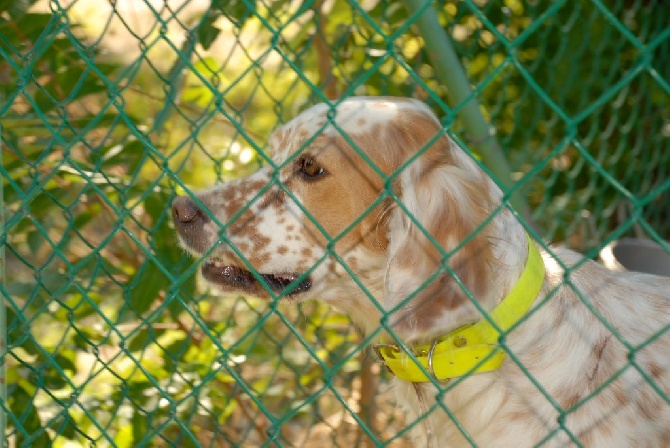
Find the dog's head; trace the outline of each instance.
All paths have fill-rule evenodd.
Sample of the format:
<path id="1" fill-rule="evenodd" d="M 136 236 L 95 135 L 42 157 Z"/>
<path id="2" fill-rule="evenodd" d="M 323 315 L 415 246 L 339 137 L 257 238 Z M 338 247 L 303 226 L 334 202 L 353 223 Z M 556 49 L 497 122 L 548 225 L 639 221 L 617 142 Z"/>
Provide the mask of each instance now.
<path id="1" fill-rule="evenodd" d="M 514 282 L 522 265 L 526 242 L 523 230 L 506 208 L 500 206 L 502 193 L 486 174 L 447 135 L 429 108 L 415 100 L 387 98 L 351 98 L 332 105 L 317 104 L 274 132 L 268 143 L 274 162 L 249 177 L 176 199 L 172 206 L 174 219 L 183 247 L 204 258 L 203 277 L 225 291 L 250 293 L 257 296 L 298 299 L 320 298 L 344 310 L 369 329 L 378 326 L 382 310 L 389 310 L 389 324 L 409 339 L 427 335 L 434 328 L 454 327 L 481 315 L 468 296 L 475 297 L 485 307 L 491 307 Z M 509 271 L 510 283 L 500 271 Z"/>

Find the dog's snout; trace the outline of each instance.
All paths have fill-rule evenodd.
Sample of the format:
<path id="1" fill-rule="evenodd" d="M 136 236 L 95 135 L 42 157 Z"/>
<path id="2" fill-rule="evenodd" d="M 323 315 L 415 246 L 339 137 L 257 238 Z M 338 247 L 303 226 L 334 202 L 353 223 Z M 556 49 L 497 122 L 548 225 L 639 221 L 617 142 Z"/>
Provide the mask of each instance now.
<path id="1" fill-rule="evenodd" d="M 191 249 L 197 252 L 204 252 L 209 246 L 209 242 L 206 236 L 205 225 L 211 220 L 206 212 L 201 209 L 195 201 L 187 196 L 180 196 L 175 198 L 172 204 L 172 212 L 174 223 L 183 243 Z"/>
<path id="2" fill-rule="evenodd" d="M 199 218 L 204 217 L 202 211 L 192 199 L 186 196 L 179 196 L 172 202 L 172 211 L 175 222 L 183 224 L 191 223 Z"/>

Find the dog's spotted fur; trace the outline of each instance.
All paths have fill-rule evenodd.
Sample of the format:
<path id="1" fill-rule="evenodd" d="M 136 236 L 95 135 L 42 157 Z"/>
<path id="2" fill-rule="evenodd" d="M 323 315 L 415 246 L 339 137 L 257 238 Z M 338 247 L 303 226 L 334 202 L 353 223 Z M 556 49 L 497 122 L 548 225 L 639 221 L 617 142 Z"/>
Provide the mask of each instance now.
<path id="1" fill-rule="evenodd" d="M 263 297 L 319 298 L 345 311 L 369 333 L 379 327 L 382 316 L 377 307 L 395 311 L 386 318 L 395 333 L 407 343 L 424 342 L 482 317 L 454 277 L 454 273 L 485 309 L 492 309 L 515 284 L 525 265 L 527 242 L 524 229 L 509 210 L 501 206 L 502 191 L 445 133 L 427 106 L 412 100 L 383 98 L 353 98 L 333 106 L 316 105 L 276 131 L 268 142 L 277 168 L 268 166 L 252 176 L 195 194 L 206 210 L 184 196 L 172 205 L 183 246 L 197 254 L 206 253 L 208 278 L 226 291 L 244 291 Z M 613 273 L 565 248 L 543 253 L 546 269 L 545 283 L 531 315 L 505 339 L 512 353 L 501 369 L 452 383 L 446 392 L 430 384 L 421 386 L 431 402 L 437 395 L 459 423 L 455 425 L 444 410 L 437 408 L 428 420 L 440 447 L 470 446 L 458 425 L 481 447 L 569 446 L 578 442 L 589 447 L 670 447 L 670 279 L 635 273 Z M 414 419 L 421 410 L 413 385 L 398 381 L 396 397 Z M 251 267 L 264 277 L 272 293 L 247 271 Z M 450 269 L 424 284 L 445 262 Z"/>

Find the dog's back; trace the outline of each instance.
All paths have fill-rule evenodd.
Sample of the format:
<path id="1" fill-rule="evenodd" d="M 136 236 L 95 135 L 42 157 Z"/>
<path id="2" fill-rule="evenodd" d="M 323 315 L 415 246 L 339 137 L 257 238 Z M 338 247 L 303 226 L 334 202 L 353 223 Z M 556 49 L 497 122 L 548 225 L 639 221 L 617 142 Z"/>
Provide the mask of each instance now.
<path id="1" fill-rule="evenodd" d="M 578 445 L 601 448 L 655 447 L 664 448 L 670 445 L 670 278 L 631 272 L 613 272 L 592 261 L 581 263 L 582 256 L 564 248 L 556 248 L 551 250 L 568 268 L 568 275 L 551 255 L 544 254 L 547 275 L 541 296 L 535 303 L 535 311 L 509 335 L 506 344 L 512 354 L 500 370 L 467 378 L 461 384 L 445 384 L 444 403 L 471 440 L 467 439 L 443 409 L 435 409 L 430 420 L 437 446 L 470 446 L 470 440 L 483 447 L 542 446 L 560 447 Z M 421 408 L 413 388 L 399 381 L 397 387 L 400 399 L 410 401 L 410 413 L 416 417 Z M 432 398 L 436 395 L 435 385 L 423 385 L 425 395 Z"/>

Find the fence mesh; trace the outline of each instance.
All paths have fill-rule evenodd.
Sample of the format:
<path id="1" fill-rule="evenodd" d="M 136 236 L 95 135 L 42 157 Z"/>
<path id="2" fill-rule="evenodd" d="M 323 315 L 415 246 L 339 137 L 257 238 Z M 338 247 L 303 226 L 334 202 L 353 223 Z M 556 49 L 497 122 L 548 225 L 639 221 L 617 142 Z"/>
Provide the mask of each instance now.
<path id="1" fill-rule="evenodd" d="M 179 446 L 409 446 L 406 422 L 384 390 L 388 378 L 371 360 L 366 341 L 345 317 L 316 303 L 286 308 L 245 296 L 216 297 L 196 278 L 197 267 L 177 246 L 168 206 L 176 192 L 204 187 L 253 172 L 266 160 L 265 144 L 270 131 L 316 101 L 356 94 L 408 96 L 425 100 L 476 155 L 478 140 L 466 132 L 458 105 L 437 75 L 415 15 L 400 1 L 189 0 L 184 1 L 82 0 L 21 1 L 1 0 L 0 5 L 0 110 L 2 138 L 2 267 L 6 274 L 1 289 L 6 309 L 6 346 L 1 348 L 6 377 L 4 433 L 9 446 Z M 670 249 L 670 166 L 670 8 L 661 0 L 578 1 L 466 0 L 427 3 L 451 39 L 473 89 L 485 117 L 492 125 L 517 180 L 542 236 L 593 255 L 609 241 L 622 236 L 647 236 Z"/>

